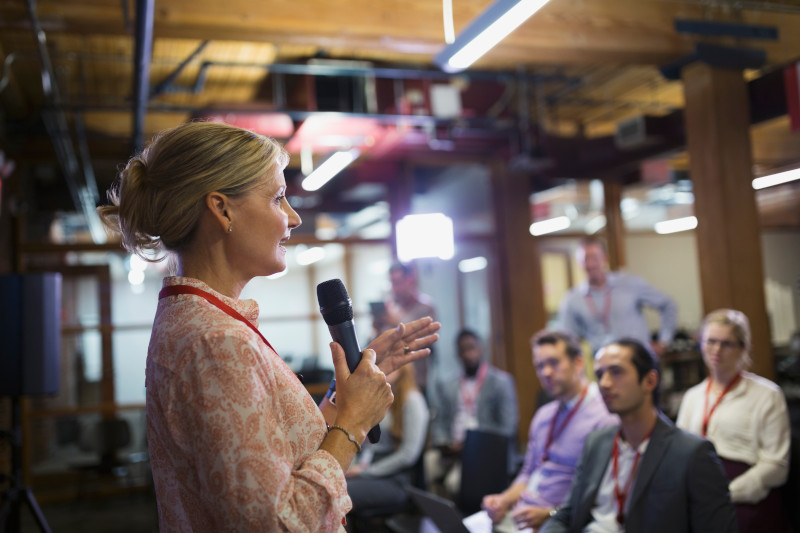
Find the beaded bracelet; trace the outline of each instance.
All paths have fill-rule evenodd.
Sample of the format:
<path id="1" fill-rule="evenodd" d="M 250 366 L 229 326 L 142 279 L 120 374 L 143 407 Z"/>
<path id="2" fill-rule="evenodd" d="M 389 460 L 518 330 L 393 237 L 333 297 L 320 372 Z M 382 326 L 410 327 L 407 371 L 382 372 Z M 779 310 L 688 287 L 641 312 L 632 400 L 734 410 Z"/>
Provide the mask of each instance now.
<path id="1" fill-rule="evenodd" d="M 357 450 L 357 454 L 361 452 L 362 448 L 355 436 L 349 432 L 344 428 L 338 425 L 332 425 L 328 427 L 328 431 L 335 429 L 340 431 L 347 435 L 348 440 L 354 444 Z"/>

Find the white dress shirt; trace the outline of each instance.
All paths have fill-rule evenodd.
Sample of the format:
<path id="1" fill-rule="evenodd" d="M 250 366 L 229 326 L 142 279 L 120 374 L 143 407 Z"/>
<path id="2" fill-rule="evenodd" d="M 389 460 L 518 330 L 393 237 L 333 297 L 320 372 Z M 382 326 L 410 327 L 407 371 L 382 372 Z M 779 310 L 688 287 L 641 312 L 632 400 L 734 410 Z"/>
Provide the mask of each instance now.
<path id="1" fill-rule="evenodd" d="M 783 392 L 775 383 L 749 372 L 742 372 L 742 379 L 722 399 L 709 420 L 707 437 L 714 445 L 718 454 L 721 458 L 753 465 L 729 484 L 732 501 L 736 503 L 756 503 L 765 498 L 771 489 L 783 485 L 788 477 L 790 446 L 790 432 L 787 405 Z M 686 391 L 682 400 L 676 423 L 678 427 L 696 434 L 702 434 L 705 398 L 708 379 Z M 710 393 L 707 408 L 711 409 L 719 394 Z"/>

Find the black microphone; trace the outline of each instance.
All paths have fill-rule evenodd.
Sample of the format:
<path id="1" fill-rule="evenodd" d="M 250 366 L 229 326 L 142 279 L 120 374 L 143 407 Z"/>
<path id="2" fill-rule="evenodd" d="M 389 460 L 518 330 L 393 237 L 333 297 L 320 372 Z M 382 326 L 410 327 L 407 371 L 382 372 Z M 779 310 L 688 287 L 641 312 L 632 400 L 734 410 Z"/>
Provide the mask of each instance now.
<path id="1" fill-rule="evenodd" d="M 331 279 L 317 285 L 317 296 L 320 307 L 320 311 L 327 325 L 333 340 L 342 346 L 350 373 L 355 370 L 362 358 L 362 354 L 357 338 L 353 320 L 354 314 L 351 300 L 343 283 L 340 279 Z M 377 424 L 368 433 L 368 438 L 371 443 L 377 442 L 380 438 L 380 428 Z"/>

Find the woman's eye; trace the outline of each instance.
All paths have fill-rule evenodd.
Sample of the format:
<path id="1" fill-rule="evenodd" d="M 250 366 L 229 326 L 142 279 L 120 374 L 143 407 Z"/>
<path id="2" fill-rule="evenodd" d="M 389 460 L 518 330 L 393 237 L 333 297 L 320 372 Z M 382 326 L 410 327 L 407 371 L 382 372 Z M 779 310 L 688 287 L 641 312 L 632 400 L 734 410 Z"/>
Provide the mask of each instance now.
<path id="1" fill-rule="evenodd" d="M 280 195 L 275 198 L 275 202 L 280 204 L 285 197 L 285 195 Z"/>

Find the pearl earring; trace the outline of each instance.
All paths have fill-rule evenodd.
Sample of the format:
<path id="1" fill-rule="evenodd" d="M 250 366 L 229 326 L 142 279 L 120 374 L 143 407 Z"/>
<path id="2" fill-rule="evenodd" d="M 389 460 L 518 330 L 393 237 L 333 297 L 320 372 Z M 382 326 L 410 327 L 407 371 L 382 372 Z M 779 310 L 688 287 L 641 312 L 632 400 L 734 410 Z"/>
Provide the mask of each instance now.
<path id="1" fill-rule="evenodd" d="M 232 227 L 232 223 L 231 225 L 230 223 L 227 229 L 227 230 L 229 233 L 233 231 Z"/>

